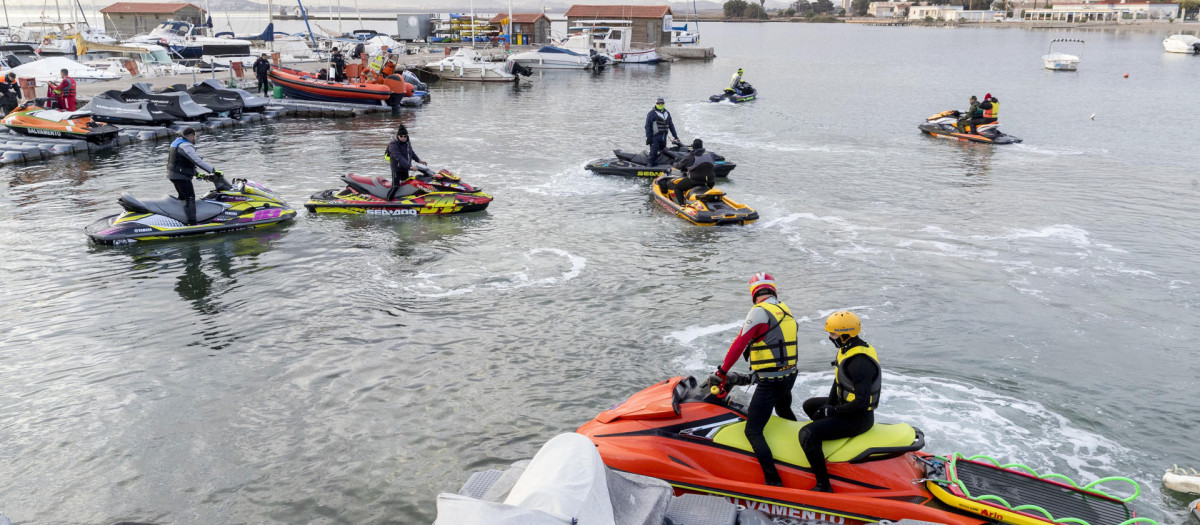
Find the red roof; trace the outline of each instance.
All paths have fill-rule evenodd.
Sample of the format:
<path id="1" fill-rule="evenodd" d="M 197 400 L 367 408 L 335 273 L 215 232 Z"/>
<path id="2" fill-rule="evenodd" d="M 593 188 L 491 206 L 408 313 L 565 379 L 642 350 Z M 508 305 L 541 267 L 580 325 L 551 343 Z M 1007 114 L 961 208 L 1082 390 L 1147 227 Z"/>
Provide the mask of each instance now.
<path id="1" fill-rule="evenodd" d="M 190 3 L 152 3 L 130 2 L 118 2 L 100 10 L 101 13 L 148 13 L 171 14 L 188 7 L 198 9 L 200 8 Z"/>
<path id="2" fill-rule="evenodd" d="M 659 18 L 672 13 L 669 6 L 603 5 L 572 5 L 564 15 L 568 18 L 611 19 L 638 18 Z"/>
<path id="3" fill-rule="evenodd" d="M 549 18 L 543 13 L 512 13 L 512 19 L 513 23 L 527 24 L 528 23 L 534 23 L 540 19 L 545 19 L 549 22 Z M 489 20 L 489 24 L 495 25 L 500 23 L 509 16 L 505 13 L 494 16 Z"/>

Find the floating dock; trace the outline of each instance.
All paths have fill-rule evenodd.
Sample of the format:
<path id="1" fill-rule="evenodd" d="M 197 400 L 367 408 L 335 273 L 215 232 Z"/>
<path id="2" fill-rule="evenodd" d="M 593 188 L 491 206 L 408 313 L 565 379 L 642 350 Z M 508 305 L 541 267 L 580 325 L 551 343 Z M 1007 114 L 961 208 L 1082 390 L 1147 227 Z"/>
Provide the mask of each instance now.
<path id="1" fill-rule="evenodd" d="M 714 48 L 709 47 L 705 48 L 693 46 L 663 46 L 658 48 L 658 53 L 665 58 L 676 60 L 705 60 L 715 58 Z"/>

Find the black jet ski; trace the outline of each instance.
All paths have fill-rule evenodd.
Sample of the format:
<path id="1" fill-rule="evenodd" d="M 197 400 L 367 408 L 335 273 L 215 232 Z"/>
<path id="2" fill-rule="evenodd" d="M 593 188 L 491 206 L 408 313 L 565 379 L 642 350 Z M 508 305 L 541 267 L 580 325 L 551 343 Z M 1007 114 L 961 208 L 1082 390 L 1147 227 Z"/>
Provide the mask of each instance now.
<path id="1" fill-rule="evenodd" d="M 178 118 L 164 111 L 157 102 L 146 100 L 125 100 L 122 92 L 118 90 L 109 90 L 95 96 L 91 100 L 82 110 L 90 112 L 95 121 L 127 125 L 161 126 L 175 122 Z"/>
<path id="2" fill-rule="evenodd" d="M 958 122 L 962 113 L 956 110 L 949 110 L 928 117 L 925 123 L 918 126 L 921 131 L 931 136 L 961 141 L 967 141 L 996 144 L 1006 144 L 1021 143 L 1022 139 L 999 132 L 998 123 L 981 124 L 968 131 L 959 127 Z"/>
<path id="3" fill-rule="evenodd" d="M 135 83 L 132 87 L 120 93 L 123 101 L 149 100 L 156 103 L 163 111 L 179 120 L 192 121 L 202 121 L 209 117 L 214 115 L 214 111 L 198 104 L 187 92 L 154 93 L 149 83 Z"/>
<path id="4" fill-rule="evenodd" d="M 757 91 L 753 86 L 746 82 L 740 81 L 737 88 L 725 88 L 724 92 L 720 94 L 710 96 L 710 102 L 721 102 L 727 100 L 733 103 L 738 103 L 750 101 L 756 99 Z"/>
<path id="5" fill-rule="evenodd" d="M 197 103 L 217 113 L 223 113 L 233 118 L 237 118 L 242 112 L 262 112 L 269 103 L 268 99 L 254 95 L 244 90 L 227 88 L 223 86 L 216 79 L 209 79 L 189 87 L 183 84 L 177 84 L 163 90 L 162 93 L 185 92 Z"/>
<path id="6" fill-rule="evenodd" d="M 696 225 L 707 226 L 732 224 L 743 225 L 751 223 L 759 218 L 758 212 L 748 206 L 738 203 L 727 197 L 723 191 L 714 188 L 696 187 L 688 190 L 683 205 L 678 204 L 673 189 L 665 189 L 666 182 L 679 175 L 666 174 L 656 179 L 653 185 L 653 192 L 655 200 L 670 212 Z"/>
<path id="7" fill-rule="evenodd" d="M 598 159 L 590 162 L 584 168 L 597 174 L 645 177 L 656 177 L 669 173 L 671 165 L 689 154 L 692 148 L 677 141 L 671 146 L 663 150 L 654 162 L 647 162 L 648 152 L 632 153 L 619 149 L 614 150 L 615 158 Z M 736 166 L 733 162 L 726 161 L 723 156 L 713 153 L 715 164 L 715 176 L 720 177 L 727 177 Z"/>
<path id="8" fill-rule="evenodd" d="M 191 235 L 208 234 L 254 228 L 292 220 L 297 213 L 265 186 L 245 179 L 235 179 L 231 185 L 222 175 L 211 179 L 217 188 L 196 200 L 196 225 L 187 225 L 183 201 L 169 195 L 158 199 L 138 199 L 126 192 L 117 200 L 126 211 L 96 221 L 84 229 L 89 238 L 98 244 L 129 244 L 141 241 L 160 240 Z"/>
<path id="9" fill-rule="evenodd" d="M 431 176 L 421 176 L 402 183 L 415 187 L 415 193 L 386 200 L 392 184 L 389 177 L 350 174 L 340 177 L 347 186 L 341 190 L 331 189 L 312 195 L 305 205 L 311 213 L 341 213 L 396 216 L 468 213 L 485 210 L 493 197 L 466 183 L 448 171 L 443 170 Z"/>

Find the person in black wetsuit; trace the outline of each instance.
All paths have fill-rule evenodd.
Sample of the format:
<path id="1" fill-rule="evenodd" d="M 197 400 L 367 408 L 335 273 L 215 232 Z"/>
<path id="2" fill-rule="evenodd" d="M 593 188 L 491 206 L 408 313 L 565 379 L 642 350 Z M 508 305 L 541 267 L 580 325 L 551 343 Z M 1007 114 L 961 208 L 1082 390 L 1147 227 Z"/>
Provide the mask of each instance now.
<path id="1" fill-rule="evenodd" d="M 271 68 L 270 62 L 266 53 L 264 53 L 253 63 L 253 70 L 256 76 L 258 85 L 256 90 L 260 91 L 266 96 L 270 95 L 269 91 L 271 87 L 269 80 L 268 74 Z"/>
<path id="2" fill-rule="evenodd" d="M 685 176 L 664 181 L 663 193 L 667 194 L 669 190 L 673 190 L 676 202 L 684 206 L 687 202 L 686 195 L 689 190 L 697 187 L 712 188 L 715 184 L 715 157 L 704 149 L 702 139 L 696 138 L 692 145 L 692 149 L 687 156 L 675 163 L 674 167 L 681 170 Z"/>
<path id="3" fill-rule="evenodd" d="M 389 143 L 385 157 L 389 162 L 392 176 L 391 185 L 387 200 L 394 200 L 397 196 L 401 197 L 414 194 L 417 190 L 413 185 L 402 184 L 409 180 L 411 171 L 418 171 L 431 178 L 434 174 L 430 169 L 423 165 L 423 161 L 416 154 L 411 145 L 406 127 L 402 123 L 398 128 L 394 140 Z"/>
<path id="4" fill-rule="evenodd" d="M 834 363 L 836 373 L 833 386 L 828 397 L 817 397 L 806 400 L 801 407 L 812 421 L 798 432 L 799 441 L 816 479 L 814 491 L 833 492 L 822 447 L 822 441 L 853 437 L 870 430 L 874 423 L 874 410 L 878 406 L 881 389 L 882 371 L 875 349 L 858 337 L 862 324 L 856 315 L 848 311 L 838 311 L 827 317 L 825 328 L 838 351 Z"/>
<path id="5" fill-rule="evenodd" d="M 650 153 L 647 162 L 651 165 L 658 165 L 658 154 L 666 147 L 666 143 L 668 131 L 678 143 L 679 138 L 674 126 L 670 113 L 666 110 L 664 98 L 657 98 L 655 107 L 647 113 L 645 124 L 646 144 L 650 146 Z"/>
<path id="6" fill-rule="evenodd" d="M 344 58 L 339 49 L 335 47 L 332 50 L 330 61 L 331 71 L 334 81 L 339 82 L 344 82 L 347 78 L 345 74 L 346 63 Z"/>
<path id="7" fill-rule="evenodd" d="M 0 84 L 0 110 L 5 115 L 11 112 L 19 106 L 19 100 L 21 97 L 21 92 L 19 87 L 16 82 L 16 75 L 13 73 L 8 73 Z"/>
<path id="8" fill-rule="evenodd" d="M 177 198 L 183 201 L 188 225 L 194 225 L 196 221 L 196 213 L 195 192 L 191 182 L 193 178 L 199 178 L 197 168 L 219 177 L 221 173 L 201 158 L 195 150 L 196 131 L 192 128 L 186 128 L 182 132 L 180 137 L 174 140 L 170 147 L 168 158 L 168 178 L 173 184 L 177 191 Z"/>

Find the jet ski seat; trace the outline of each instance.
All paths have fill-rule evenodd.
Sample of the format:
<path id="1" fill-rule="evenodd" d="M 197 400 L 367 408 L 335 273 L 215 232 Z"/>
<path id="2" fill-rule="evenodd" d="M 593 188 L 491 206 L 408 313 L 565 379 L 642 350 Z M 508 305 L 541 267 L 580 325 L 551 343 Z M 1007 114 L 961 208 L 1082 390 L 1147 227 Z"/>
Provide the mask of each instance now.
<path id="1" fill-rule="evenodd" d="M 845 462 L 855 463 L 892 457 L 906 452 L 920 450 L 924 445 L 923 432 L 907 424 L 884 424 L 876 423 L 870 430 L 855 437 L 824 441 L 823 448 L 827 461 L 832 463 Z M 810 422 L 795 422 L 772 415 L 764 430 L 764 435 L 776 460 L 801 467 L 810 467 L 798 440 L 798 431 Z M 754 451 L 745 436 L 745 420 L 721 428 L 713 437 L 714 443 L 749 452 Z"/>
<path id="2" fill-rule="evenodd" d="M 373 176 L 352 174 L 348 174 L 341 177 L 349 186 L 360 193 L 365 193 L 386 200 L 391 189 L 391 182 L 390 178 L 379 176 Z M 403 197 L 412 195 L 418 192 L 418 188 L 407 184 L 402 184 L 396 193 L 395 197 Z"/>
<path id="3" fill-rule="evenodd" d="M 719 202 L 724 195 L 726 194 L 721 190 L 714 188 L 697 187 L 688 190 L 687 195 L 687 199 L 691 200 L 692 199 L 702 202 L 707 203 Z"/>
<path id="4" fill-rule="evenodd" d="M 152 213 L 172 218 L 180 222 L 186 222 L 186 215 L 183 201 L 173 196 L 167 195 L 159 199 L 138 200 L 129 193 L 123 193 L 118 202 L 125 208 L 131 211 L 138 212 Z M 210 201 L 196 199 L 196 218 L 197 222 L 205 221 L 218 215 L 226 209 L 224 205 Z"/>

